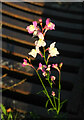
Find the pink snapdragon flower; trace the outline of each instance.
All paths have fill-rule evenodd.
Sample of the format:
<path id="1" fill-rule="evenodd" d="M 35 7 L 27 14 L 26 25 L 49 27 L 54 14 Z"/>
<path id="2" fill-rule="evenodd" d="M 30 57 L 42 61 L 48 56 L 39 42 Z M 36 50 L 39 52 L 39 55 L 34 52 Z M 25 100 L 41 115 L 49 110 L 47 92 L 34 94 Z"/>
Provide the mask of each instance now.
<path id="1" fill-rule="evenodd" d="M 52 91 L 52 96 L 55 96 L 55 93 L 56 92 Z"/>
<path id="2" fill-rule="evenodd" d="M 42 70 L 43 68 L 43 66 L 40 62 L 39 65 L 38 70 Z"/>
<path id="3" fill-rule="evenodd" d="M 48 67 L 45 65 L 41 65 L 43 64 L 39 63 L 39 66 L 37 70 L 42 70 L 43 73 L 45 71 L 45 67 L 46 68 Z"/>
<path id="4" fill-rule="evenodd" d="M 52 67 L 58 70 L 59 73 L 60 71 L 58 67 L 58 64 L 52 64 Z"/>
<path id="5" fill-rule="evenodd" d="M 55 24 L 51 22 L 50 23 L 50 18 L 48 18 L 46 19 L 46 23 L 47 29 L 53 30 L 54 28 L 55 30 Z"/>
<path id="6" fill-rule="evenodd" d="M 28 64 L 26 59 L 23 59 L 24 62 L 22 64 L 23 67 L 27 65 L 29 65 L 29 62 Z"/>
<path id="7" fill-rule="evenodd" d="M 44 70 L 43 75 L 44 77 L 48 75 L 47 74 Z"/>
<path id="8" fill-rule="evenodd" d="M 37 31 L 37 22 L 35 21 L 34 20 L 33 25 L 26 26 L 28 27 L 26 28 L 31 35 L 36 29 Z"/>
<path id="9" fill-rule="evenodd" d="M 51 80 L 53 81 L 57 78 L 55 76 L 51 76 Z"/>
<path id="10" fill-rule="evenodd" d="M 55 76 L 51 76 L 51 80 L 55 85 L 55 82 L 54 82 L 56 78 Z"/>
<path id="11" fill-rule="evenodd" d="M 57 68 L 58 66 L 58 64 L 52 64 L 53 69 L 54 68 Z"/>

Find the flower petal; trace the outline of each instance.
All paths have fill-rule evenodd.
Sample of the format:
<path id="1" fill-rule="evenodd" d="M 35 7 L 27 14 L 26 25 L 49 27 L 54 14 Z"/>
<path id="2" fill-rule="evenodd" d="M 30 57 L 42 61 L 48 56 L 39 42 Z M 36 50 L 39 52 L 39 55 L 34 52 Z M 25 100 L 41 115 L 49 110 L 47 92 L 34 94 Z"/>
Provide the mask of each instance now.
<path id="1" fill-rule="evenodd" d="M 56 43 L 57 42 L 53 42 L 50 46 L 50 48 L 54 48 Z"/>
<path id="2" fill-rule="evenodd" d="M 46 25 L 48 25 L 50 21 L 50 18 L 47 18 L 46 21 Z"/>
<path id="3" fill-rule="evenodd" d="M 31 26 L 27 26 L 27 28 L 26 28 L 30 34 L 34 32 L 35 28 L 33 25 L 29 25 Z"/>
<path id="4" fill-rule="evenodd" d="M 39 69 L 42 70 L 42 65 L 43 64 L 39 63 L 39 66 L 38 71 Z"/>
<path id="5" fill-rule="evenodd" d="M 51 57 L 56 56 L 60 53 L 58 52 L 56 47 L 55 49 L 55 46 L 56 42 L 54 42 L 50 45 L 49 52 Z"/>
<path id="6" fill-rule="evenodd" d="M 28 54 L 34 57 L 35 59 L 37 54 L 37 53 L 35 49 L 32 49 Z"/>
<path id="7" fill-rule="evenodd" d="M 55 29 L 55 24 L 51 22 L 50 23 L 50 18 L 47 18 L 46 21 L 46 27 L 47 25 L 46 29 L 50 29 L 51 30 Z"/>
<path id="8" fill-rule="evenodd" d="M 34 28 L 35 27 L 37 26 L 37 21 L 33 21 Z"/>
<path id="9" fill-rule="evenodd" d="M 35 41 L 35 45 L 38 47 L 42 47 L 46 46 L 46 42 L 43 40 L 39 39 L 38 41 Z"/>
<path id="10" fill-rule="evenodd" d="M 52 81 L 56 79 L 56 77 L 55 76 L 51 76 L 51 79 Z"/>
<path id="11" fill-rule="evenodd" d="M 42 33 L 40 31 L 38 34 L 39 39 L 44 40 L 44 37 Z"/>
<path id="12" fill-rule="evenodd" d="M 22 64 L 23 67 L 27 65 L 28 65 L 27 60 L 23 59 L 24 62 Z"/>

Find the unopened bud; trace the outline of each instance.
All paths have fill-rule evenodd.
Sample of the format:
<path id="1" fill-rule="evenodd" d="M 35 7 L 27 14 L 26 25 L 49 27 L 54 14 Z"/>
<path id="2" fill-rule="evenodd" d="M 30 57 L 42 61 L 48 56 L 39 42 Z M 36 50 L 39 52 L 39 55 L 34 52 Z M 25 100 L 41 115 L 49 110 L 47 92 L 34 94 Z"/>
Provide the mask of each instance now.
<path id="1" fill-rule="evenodd" d="M 12 110 L 10 107 L 8 110 L 7 108 L 7 113 L 11 112 Z"/>
<path id="2" fill-rule="evenodd" d="M 55 96 L 55 93 L 56 92 L 52 91 L 52 96 Z"/>
<path id="3" fill-rule="evenodd" d="M 39 22 L 42 23 L 42 19 L 40 17 Z"/>
<path id="4" fill-rule="evenodd" d="M 63 65 L 63 64 L 62 61 L 59 65 L 60 69 Z"/>

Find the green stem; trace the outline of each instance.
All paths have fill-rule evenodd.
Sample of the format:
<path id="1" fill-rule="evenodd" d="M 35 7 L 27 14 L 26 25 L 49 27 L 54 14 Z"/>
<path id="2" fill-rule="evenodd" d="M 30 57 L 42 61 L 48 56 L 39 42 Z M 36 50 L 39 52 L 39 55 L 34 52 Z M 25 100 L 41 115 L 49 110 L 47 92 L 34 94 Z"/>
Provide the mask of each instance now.
<path id="1" fill-rule="evenodd" d="M 57 108 L 56 101 L 54 96 L 53 97 L 54 103 L 55 105 L 56 110 Z"/>
<path id="2" fill-rule="evenodd" d="M 61 78 L 61 72 L 59 70 L 59 84 L 58 97 L 58 109 L 57 114 L 59 114 L 60 110 L 60 96 L 61 86 L 60 82 Z"/>
<path id="3" fill-rule="evenodd" d="M 49 75 L 49 70 L 47 74 L 47 79 L 49 83 L 51 88 L 52 88 L 52 86 L 50 80 L 49 81 L 50 76 Z"/>
<path id="4" fill-rule="evenodd" d="M 34 69 L 36 72 L 38 76 L 43 87 L 46 93 L 47 97 L 48 97 L 51 104 L 53 108 L 54 108 L 54 107 L 53 103 L 51 99 L 45 86 L 37 70 L 34 68 Z"/>
<path id="5" fill-rule="evenodd" d="M 17 112 L 14 119 L 15 120 L 16 120 L 17 116 Z"/>
<path id="6" fill-rule="evenodd" d="M 47 58 L 47 59 L 46 61 L 45 52 L 45 48 L 43 48 L 44 52 L 44 60 L 47 66 L 48 65 L 48 61 L 49 57 L 48 59 L 49 55 Z M 51 83 L 49 79 L 50 75 L 49 77 L 49 72 L 48 70 L 47 79 L 50 85 L 50 86 L 52 90 L 52 86 Z M 54 105 L 51 105 L 54 107 L 52 108 L 56 108 L 56 112 L 57 112 L 57 108 L 55 98 L 54 99 Z M 51 99 L 49 95 L 48 94 L 49 101 L 50 99 L 51 104 L 53 104 Z M 55 105 L 55 107 L 53 106 Z"/>
<path id="7" fill-rule="evenodd" d="M 44 60 L 47 66 L 48 64 L 48 57 L 46 61 L 45 52 L 45 48 L 43 48 L 44 52 Z M 49 79 L 49 70 L 47 73 L 47 79 L 49 83 L 51 88 L 52 88 L 51 83 Z"/>
<path id="8" fill-rule="evenodd" d="M 45 51 L 44 54 L 44 60 L 47 66 L 46 56 L 45 58 Z"/>

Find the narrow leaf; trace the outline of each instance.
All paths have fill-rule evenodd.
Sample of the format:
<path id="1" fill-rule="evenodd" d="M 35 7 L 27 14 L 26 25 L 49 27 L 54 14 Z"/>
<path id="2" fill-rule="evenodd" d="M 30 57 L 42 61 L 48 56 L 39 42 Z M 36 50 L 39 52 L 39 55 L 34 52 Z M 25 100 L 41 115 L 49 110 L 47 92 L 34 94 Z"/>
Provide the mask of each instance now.
<path id="1" fill-rule="evenodd" d="M 58 100 L 58 98 L 56 97 L 54 98 Z"/>
<path id="2" fill-rule="evenodd" d="M 47 95 L 44 89 L 43 92 L 46 96 Z"/>
<path id="3" fill-rule="evenodd" d="M 39 94 L 44 91 L 42 90 L 37 93 L 38 94 Z"/>
<path id="4" fill-rule="evenodd" d="M 2 113 L 1 116 L 1 120 L 4 120 L 4 117 Z"/>
<path id="5" fill-rule="evenodd" d="M 60 109 L 61 109 L 64 103 L 68 101 L 66 100 L 65 100 L 62 102 L 61 103 Z"/>
<path id="6" fill-rule="evenodd" d="M 9 113 L 8 116 L 8 120 L 11 118 L 11 120 L 13 119 L 13 117 L 11 113 Z"/>
<path id="7" fill-rule="evenodd" d="M 6 115 L 7 114 L 6 111 L 5 106 L 4 108 L 3 104 L 1 104 L 1 108 L 2 112 Z"/>
<path id="8" fill-rule="evenodd" d="M 51 108 L 47 110 L 49 111 L 47 112 L 52 111 L 54 110 L 54 108 Z"/>
<path id="9" fill-rule="evenodd" d="M 47 108 L 49 100 L 50 99 L 48 99 L 45 106 Z"/>
<path id="10" fill-rule="evenodd" d="M 65 101 L 61 102 L 61 105 L 65 103 L 66 101 L 67 103 L 67 100 L 63 100 Z"/>

